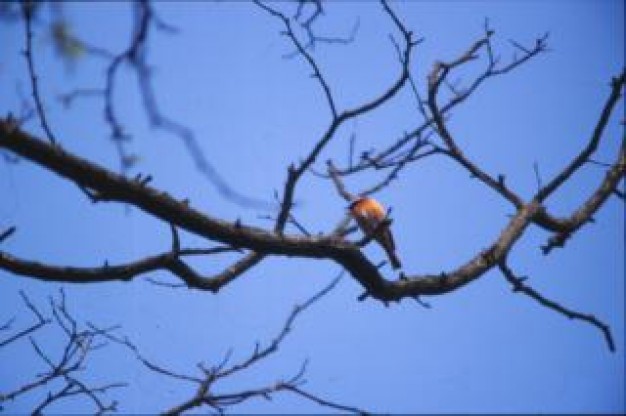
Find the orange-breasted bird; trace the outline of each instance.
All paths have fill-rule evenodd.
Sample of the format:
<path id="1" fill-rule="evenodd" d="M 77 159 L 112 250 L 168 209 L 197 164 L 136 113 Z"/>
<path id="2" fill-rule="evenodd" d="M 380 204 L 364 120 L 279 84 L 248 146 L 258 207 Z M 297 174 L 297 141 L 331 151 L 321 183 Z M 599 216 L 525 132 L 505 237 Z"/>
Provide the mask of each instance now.
<path id="1" fill-rule="evenodd" d="M 395 253 L 395 245 L 391 231 L 386 216 L 386 211 L 380 203 L 371 197 L 357 197 L 349 206 L 350 212 L 365 235 L 373 237 L 382 247 L 385 251 L 394 270 L 401 267 L 401 263 Z"/>

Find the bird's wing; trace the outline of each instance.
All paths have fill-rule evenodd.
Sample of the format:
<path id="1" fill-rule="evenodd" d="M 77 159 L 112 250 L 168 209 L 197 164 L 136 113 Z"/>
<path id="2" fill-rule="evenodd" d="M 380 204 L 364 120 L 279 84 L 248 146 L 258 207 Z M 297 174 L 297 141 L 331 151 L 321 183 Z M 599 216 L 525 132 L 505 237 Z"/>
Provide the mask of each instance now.
<path id="1" fill-rule="evenodd" d="M 382 231 L 381 232 L 381 240 L 385 240 L 384 241 L 383 245 L 387 245 L 391 252 L 395 251 L 395 242 L 393 236 L 389 227 L 388 226 L 384 226 Z"/>
<path id="2" fill-rule="evenodd" d="M 376 226 L 376 224 L 366 215 L 360 216 L 362 215 L 359 215 L 355 217 L 355 218 L 359 226 L 363 231 L 366 235 L 370 235 L 375 230 Z"/>

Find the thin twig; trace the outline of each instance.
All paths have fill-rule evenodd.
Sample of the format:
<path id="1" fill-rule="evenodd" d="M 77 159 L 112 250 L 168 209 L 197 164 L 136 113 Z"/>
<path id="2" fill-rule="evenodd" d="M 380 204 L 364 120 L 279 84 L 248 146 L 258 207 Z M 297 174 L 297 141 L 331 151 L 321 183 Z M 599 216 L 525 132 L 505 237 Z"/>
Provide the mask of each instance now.
<path id="1" fill-rule="evenodd" d="M 31 84 L 31 91 L 35 104 L 40 123 L 48 139 L 52 144 L 56 144 L 56 139 L 49 125 L 39 92 L 38 77 L 35 68 L 32 50 L 32 40 L 33 36 L 32 29 L 32 14 L 34 3 L 25 0 L 22 4 L 22 10 L 25 27 L 25 47 L 24 56 L 26 60 Z"/>
<path id="2" fill-rule="evenodd" d="M 530 286 L 524 284 L 522 278 L 516 277 L 504 259 L 499 264 L 499 268 L 508 282 L 513 286 L 513 290 L 524 294 L 534 299 L 540 304 L 561 314 L 571 319 L 581 320 L 590 324 L 598 328 L 603 334 L 610 352 L 615 352 L 615 346 L 611 332 L 610 327 L 596 318 L 595 316 L 574 311 L 563 306 L 558 303 L 547 298 L 542 295 Z"/>

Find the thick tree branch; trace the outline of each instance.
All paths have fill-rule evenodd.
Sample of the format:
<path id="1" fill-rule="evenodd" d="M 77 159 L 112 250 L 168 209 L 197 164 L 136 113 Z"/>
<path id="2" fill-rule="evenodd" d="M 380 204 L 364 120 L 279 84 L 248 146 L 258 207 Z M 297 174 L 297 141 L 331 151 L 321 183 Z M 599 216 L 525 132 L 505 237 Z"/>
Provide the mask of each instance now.
<path id="1" fill-rule="evenodd" d="M 0 251 L 0 267 L 14 274 L 35 278 L 40 280 L 73 283 L 89 283 L 119 281 L 128 281 L 146 274 L 160 270 L 166 270 L 183 280 L 188 287 L 216 292 L 259 262 L 264 256 L 254 252 L 247 255 L 215 276 L 206 277 L 199 274 L 180 259 L 184 255 L 214 254 L 234 249 L 226 247 L 219 247 L 215 249 L 196 250 L 192 249 L 167 252 L 125 264 L 117 265 L 106 265 L 99 267 L 79 267 L 57 266 L 21 259 Z"/>
<path id="2" fill-rule="evenodd" d="M 94 192 L 100 201 L 113 201 L 129 203 L 164 221 L 211 240 L 224 242 L 235 247 L 242 247 L 267 254 L 274 254 L 320 258 L 332 258 L 338 261 L 346 262 L 346 257 L 351 257 L 351 262 L 365 260 L 360 252 L 348 244 L 325 237 L 280 236 L 262 229 L 246 226 L 239 223 L 231 223 L 213 218 L 192 208 L 187 204 L 151 187 L 145 183 L 126 178 L 66 152 L 57 146 L 51 146 L 0 120 L 0 147 L 8 149 Z M 162 256 L 157 256 L 137 265 L 137 270 L 148 270 L 163 262 Z M 116 269 L 121 280 L 128 276 L 124 269 Z M 9 257 L 4 256 L 4 263 L 9 264 Z M 372 265 L 370 271 L 375 270 Z"/>
<path id="3" fill-rule="evenodd" d="M 469 261 L 453 271 L 437 275 L 415 276 L 405 276 L 405 278 L 387 285 L 387 300 L 394 300 L 409 296 L 432 295 L 446 293 L 457 289 L 467 284 L 481 276 L 496 265 L 501 259 L 505 257 L 516 242 L 522 235 L 540 208 L 538 201 L 533 201 L 523 206 L 509 222 L 492 245 L 487 249 L 481 252 Z"/>
<path id="4" fill-rule="evenodd" d="M 602 182 L 595 192 L 588 198 L 586 202 L 569 217 L 565 218 L 559 218 L 546 211 L 540 212 L 536 218 L 536 223 L 543 228 L 556 234 L 543 249 L 547 255 L 553 247 L 561 247 L 573 232 L 586 223 L 612 193 L 616 193 L 620 181 L 626 172 L 624 164 L 624 151 L 625 141 L 623 137 L 621 147 L 616 162 L 610 166 Z M 605 104 L 589 141 L 585 148 L 548 184 L 537 192 L 537 196 L 545 199 L 573 175 L 584 163 L 589 162 L 591 157 L 597 148 L 603 132 L 609 122 L 610 116 L 618 101 L 621 89 L 623 89 L 626 82 L 626 72 L 622 72 L 619 76 L 613 79 L 611 92 Z"/>
<path id="5" fill-rule="evenodd" d="M 504 174 L 496 179 L 485 172 L 465 156 L 445 124 L 444 111 L 437 106 L 437 90 L 450 69 L 469 61 L 480 47 L 489 44 L 478 41 L 463 55 L 450 63 L 437 63 L 429 77 L 428 104 L 438 131 L 448 149 L 446 153 L 477 178 L 494 190 L 518 208 L 522 202 L 520 197 L 506 186 Z M 562 246 L 569 236 L 587 221 L 591 216 L 604 202 L 616 187 L 624 173 L 621 153 L 617 162 L 608 173 L 598 190 L 569 218 L 563 219 L 556 218 L 543 209 L 535 216 L 534 222 L 543 228 L 557 233 L 543 249 L 545 254 L 556 246 Z M 541 203 L 562 184 L 569 179 L 575 171 L 588 161 L 597 148 L 603 132 L 618 101 L 625 82 L 625 71 L 613 79 L 611 92 L 588 144 L 570 163 L 564 170 L 538 192 L 536 197 Z M 534 49 L 523 49 L 525 56 L 496 71 L 491 65 L 486 72 L 477 79 L 472 87 L 463 94 L 463 99 L 486 77 L 507 72 L 539 53 L 545 49 L 545 37 L 538 39 Z M 484 40 L 486 42 L 491 32 L 487 36 Z"/>
<path id="6" fill-rule="evenodd" d="M 470 261 L 453 271 L 436 275 L 418 275 L 394 282 L 384 280 L 375 264 L 371 263 L 356 246 L 333 235 L 307 237 L 279 234 L 258 228 L 245 226 L 237 222 L 233 224 L 209 216 L 196 210 L 182 202 L 141 182 L 128 179 L 68 153 L 57 146 L 52 146 L 0 121 L 0 147 L 8 149 L 54 172 L 95 192 L 101 200 L 129 203 L 166 222 L 208 239 L 251 250 L 262 255 L 277 255 L 324 259 L 330 259 L 340 264 L 365 288 L 367 294 L 377 299 L 388 301 L 421 295 L 434 295 L 446 293 L 461 287 L 479 277 L 494 266 L 510 249 L 528 226 L 543 209 L 537 200 L 522 206 L 490 248 L 478 254 Z M 30 263 L 22 264 L 3 254 L 1 267 L 26 272 L 24 266 L 39 268 Z M 192 275 L 181 263 L 176 263 L 173 272 L 197 288 Z M 136 265 L 137 270 L 151 270 L 154 265 L 165 260 L 157 256 Z M 236 270 L 244 270 L 259 258 L 251 254 Z M 126 269 L 114 269 L 120 279 L 130 278 Z M 54 277 L 64 278 L 60 269 L 54 269 Z M 71 278 L 78 279 L 84 270 L 78 270 Z M 102 277 L 96 273 L 87 278 Z M 230 277 L 218 280 L 227 282 Z"/>
<path id="7" fill-rule="evenodd" d="M 581 227 L 592 220 L 593 216 L 605 202 L 615 191 L 626 173 L 626 139 L 622 139 L 622 143 L 617 160 L 606 173 L 604 178 L 599 186 L 592 194 L 569 218 L 555 220 L 544 211 L 538 217 L 537 223 L 549 217 L 551 225 L 558 224 L 558 230 L 555 235 L 549 238 L 548 242 L 541 248 L 544 254 L 548 254 L 554 247 L 563 247 L 566 241 Z"/>

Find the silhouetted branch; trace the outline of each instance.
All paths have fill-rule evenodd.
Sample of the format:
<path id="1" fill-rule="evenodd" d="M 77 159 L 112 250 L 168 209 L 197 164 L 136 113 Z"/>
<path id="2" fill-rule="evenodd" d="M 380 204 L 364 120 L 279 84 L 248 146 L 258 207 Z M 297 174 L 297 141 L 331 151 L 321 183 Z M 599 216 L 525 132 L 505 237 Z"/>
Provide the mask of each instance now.
<path id="1" fill-rule="evenodd" d="M 4 347 L 30 334 L 35 332 L 44 326 L 50 323 L 51 320 L 43 317 L 42 313 L 35 307 L 29 299 L 24 292 L 20 291 L 20 295 L 23 301 L 29 310 L 34 314 L 38 321 L 29 327 L 17 332 L 6 339 L 0 341 L 0 348 Z M 2 330 L 8 330 L 15 318 L 11 318 L 4 326 L 3 324 Z"/>
<path id="2" fill-rule="evenodd" d="M 341 179 L 333 162 L 329 159 L 327 162 L 328 175 L 332 180 L 338 193 L 344 200 L 348 202 L 352 201 L 355 197 L 355 195 L 349 192 L 345 187 Z"/>
<path id="3" fill-rule="evenodd" d="M 78 185 L 92 201 L 126 203 L 173 227 L 172 250 L 122 265 L 87 268 L 52 266 L 22 259 L 0 251 L 0 268 L 17 275 L 29 276 L 42 280 L 84 282 L 127 280 L 157 270 L 166 270 L 190 287 L 216 292 L 268 256 L 297 257 L 335 261 L 363 286 L 366 296 L 385 302 L 426 295 L 441 295 L 457 289 L 477 279 L 502 262 L 531 223 L 554 233 L 545 251 L 563 243 L 596 213 L 611 194 L 621 194 L 617 187 L 624 174 L 624 149 L 596 191 L 568 218 L 555 218 L 543 205 L 546 198 L 571 178 L 581 165 L 590 161 L 622 91 L 624 83 L 624 73 L 613 81 L 611 92 L 587 147 L 554 178 L 541 188 L 533 199 L 526 201 L 508 185 L 504 173 L 490 174 L 466 155 L 447 125 L 451 110 L 471 96 L 487 80 L 512 71 L 547 50 L 546 35 L 537 39 L 533 45 L 511 44 L 517 53 L 510 62 L 503 63 L 493 50 L 494 31 L 485 23 L 484 33 L 457 56 L 435 64 L 427 80 L 425 101 L 410 71 L 413 48 L 419 43 L 387 3 L 383 1 L 382 8 L 401 40 L 391 37 L 399 62 L 399 75 L 373 97 L 347 109 L 338 108 L 331 86 L 322 75 L 323 71 L 315 57 L 294 31 L 294 22 L 301 23 L 302 9 L 298 9 L 293 20 L 275 10 L 273 4 L 257 3 L 285 27 L 285 33 L 313 73 L 324 95 L 331 117 L 327 127 L 302 158 L 288 167 L 273 229 L 263 229 L 217 218 L 150 185 L 150 175 L 130 179 L 74 155 L 26 132 L 9 120 L 0 119 L 0 147 L 35 163 Z M 363 152 L 358 164 L 353 165 L 352 155 L 356 152 L 354 134 L 350 139 L 348 168 L 343 170 L 330 164 L 328 174 L 343 199 L 350 200 L 354 195 L 343 186 L 343 176 L 362 172 L 389 169 L 384 177 L 364 192 L 375 192 L 390 185 L 411 163 L 437 153 L 446 156 L 510 203 L 516 209 L 513 216 L 489 245 L 452 270 L 440 273 L 403 275 L 399 281 L 389 281 L 381 273 L 379 267 L 366 257 L 357 243 L 346 241 L 344 237 L 350 232 L 349 216 L 343 214 L 336 227 L 325 234 L 312 235 L 296 220 L 292 211 L 298 184 L 306 172 L 311 172 L 315 163 L 346 121 L 371 113 L 398 95 L 408 83 L 418 101 L 418 125 L 381 150 Z M 151 4 L 144 1 L 133 5 L 136 15 L 130 44 L 119 54 L 110 57 L 104 90 L 105 112 L 113 137 L 123 153 L 123 141 L 128 138 L 113 104 L 115 82 L 123 63 L 129 63 L 138 76 L 144 107 L 153 124 L 181 138 L 194 156 L 202 155 L 191 130 L 163 115 L 158 107 L 147 61 L 147 43 L 152 25 L 156 25 Z M 184 261 L 184 256 L 216 254 L 212 249 L 181 249 L 177 228 L 246 253 L 237 262 L 214 276 L 202 276 Z M 482 57 L 485 67 L 465 85 L 455 82 L 457 72 Z M 292 235 L 285 232 L 286 225 L 292 223 L 303 235 Z M 121 154 L 123 166 L 132 166 L 133 156 Z M 434 131 L 440 135 L 442 144 L 435 144 L 429 138 Z M 440 104 L 440 95 L 445 95 L 449 98 Z M 228 194 L 228 188 L 224 187 L 221 192 Z"/>
<path id="4" fill-rule="evenodd" d="M 316 33 L 313 26 L 324 13 L 322 0 L 299 0 L 298 5 L 292 20 L 300 23 L 300 25 L 304 30 L 307 36 L 307 40 L 303 45 L 304 50 L 315 49 L 316 45 L 320 43 L 325 44 L 332 44 L 347 45 L 354 41 L 360 25 L 360 21 L 358 17 L 350 32 L 347 37 L 329 36 L 322 36 Z M 313 12 L 306 18 L 303 17 L 303 12 L 307 5 L 313 5 Z M 287 59 L 296 56 L 301 53 L 297 50 L 292 53 L 286 55 Z"/>
<path id="5" fill-rule="evenodd" d="M 471 60 L 477 59 L 477 52 L 488 44 L 489 37 L 494 33 L 489 31 L 485 36 L 477 41 L 464 53 L 459 57 L 449 62 L 437 62 L 428 77 L 428 106 L 431 112 L 438 133 L 447 147 L 447 154 L 468 171 L 473 177 L 477 178 L 490 188 L 494 190 L 517 208 L 523 205 L 522 199 L 505 185 L 504 179 L 496 179 L 484 171 L 464 154 L 447 128 L 442 111 L 437 103 L 437 97 L 440 86 L 452 69 L 456 68 Z M 474 83 L 476 85 L 484 79 L 495 74 L 490 66 Z M 471 86 L 467 93 L 456 96 L 451 102 L 464 100 L 473 90 Z M 537 49 L 537 53 L 542 49 Z"/>
<path id="6" fill-rule="evenodd" d="M 16 227 L 15 226 L 11 226 L 13 227 L 10 227 L 6 230 L 1 233 L 0 234 L 0 243 L 7 239 L 16 231 Z"/>
<path id="7" fill-rule="evenodd" d="M 216 247 L 212 249 L 180 249 L 166 252 L 121 265 L 110 265 L 106 263 L 100 267 L 81 267 L 57 266 L 21 259 L 4 252 L 0 251 L 0 267 L 15 274 L 36 278 L 41 280 L 74 283 L 88 283 L 112 281 L 128 281 L 145 274 L 161 270 L 169 271 L 184 281 L 187 286 L 216 292 L 261 260 L 263 255 L 256 253 L 250 253 L 217 275 L 208 277 L 201 276 L 180 259 L 181 257 L 196 255 L 210 255 L 239 250 L 229 247 Z"/>
<path id="8" fill-rule="evenodd" d="M 39 92 L 38 77 L 35 68 L 32 49 L 32 40 L 33 36 L 32 29 L 32 20 L 33 2 L 27 1 L 22 2 L 22 9 L 25 28 L 25 45 L 24 56 L 27 62 L 28 71 L 31 83 L 31 91 L 35 104 L 40 123 L 48 139 L 53 144 L 57 143 L 55 137 L 49 125 L 47 118 Z"/>
<path id="9" fill-rule="evenodd" d="M 311 237 L 279 234 L 258 228 L 243 225 L 239 222 L 232 224 L 209 216 L 170 196 L 151 187 L 123 177 L 34 138 L 23 132 L 7 126 L 6 122 L 0 120 L 0 147 L 6 148 L 51 170 L 89 189 L 96 190 L 103 200 L 124 202 L 135 206 L 161 220 L 213 241 L 219 241 L 231 246 L 244 248 L 260 254 L 243 259 L 240 267 L 234 267 L 234 273 L 226 272 L 222 281 L 227 281 L 265 255 L 278 255 L 296 257 L 332 259 L 346 269 L 364 288 L 371 297 L 385 301 L 398 300 L 419 295 L 434 295 L 447 293 L 473 281 L 489 270 L 508 252 L 530 223 L 534 221 L 544 208 L 536 201 L 532 201 L 520 208 L 488 250 L 480 252 L 466 263 L 452 271 L 444 273 L 407 276 L 407 280 L 389 281 L 382 277 L 376 265 L 370 262 L 355 245 L 337 238 L 337 233 Z M 144 259 L 134 270 L 151 270 L 165 262 L 171 262 L 168 269 L 192 286 L 215 291 L 215 283 L 203 280 L 180 260 L 171 261 L 171 254 L 167 252 L 168 261 L 160 257 Z M 24 263 L 5 253 L 0 254 L 0 267 L 15 273 L 46 279 L 65 279 L 64 268 L 46 269 L 35 263 Z M 93 278 L 97 281 L 102 278 L 102 270 L 96 270 L 93 274 L 81 275 L 85 270 L 68 269 L 77 272 L 70 275 L 76 281 Z M 124 267 L 114 269 L 116 278 L 125 279 L 133 278 Z"/>
<path id="10" fill-rule="evenodd" d="M 322 74 L 316 62 L 295 35 L 292 28 L 290 19 L 283 14 L 258 0 L 254 0 L 256 4 L 271 15 L 281 20 L 286 30 L 284 33 L 291 41 L 296 48 L 298 54 L 304 58 L 313 71 L 313 77 L 318 80 L 322 88 L 332 115 L 333 119 L 337 119 L 337 109 L 329 86 Z"/>
<path id="11" fill-rule="evenodd" d="M 499 58 L 495 56 L 491 43 L 491 39 L 495 32 L 485 22 L 485 35 L 471 45 L 469 49 L 458 57 L 449 62 L 436 62 L 428 79 L 428 95 L 431 91 L 436 95 L 441 83 L 448 82 L 446 78 L 452 69 L 457 69 L 467 63 L 478 59 L 480 50 L 487 49 L 487 67 L 470 82 L 468 87 L 463 88 L 455 87 L 455 91 L 452 96 L 444 105 L 438 106 L 438 116 L 443 122 L 448 113 L 471 96 L 485 81 L 510 72 L 546 50 L 546 43 L 547 35 L 539 38 L 533 47 L 529 49 L 529 53 L 519 57 L 515 57 L 508 64 L 502 65 Z M 413 161 L 435 154 L 445 155 L 458 162 L 459 153 L 430 144 L 431 149 L 422 156 L 412 153 L 416 147 L 423 145 L 425 136 L 436 124 L 435 115 L 429 116 L 425 105 L 429 101 L 423 99 L 417 88 L 415 80 L 409 75 L 408 80 L 418 105 L 418 111 L 425 121 L 412 131 L 406 133 L 390 145 L 375 153 L 368 152 L 357 165 L 342 169 L 336 169 L 340 176 L 355 174 L 368 169 L 394 168 L 394 172 L 390 173 L 385 180 L 392 180 L 400 171 L 398 164 L 404 162 L 404 167 Z M 521 201 L 516 196 L 505 192 L 505 196 L 518 208 Z M 490 181 L 484 175 L 477 176 L 478 167 L 474 166 L 469 173 L 473 176 Z M 461 165 L 467 168 L 467 158 Z M 396 45 L 401 62 L 402 54 Z M 414 156 L 413 160 L 401 154 Z M 496 179 L 489 186 L 497 184 Z"/>
<path id="12" fill-rule="evenodd" d="M 143 356 L 136 345 L 127 338 L 120 338 L 108 332 L 104 334 L 108 339 L 129 348 L 146 368 L 160 375 L 179 381 L 191 383 L 196 386 L 195 393 L 189 398 L 165 411 L 164 414 L 178 414 L 203 406 L 207 406 L 221 413 L 228 407 L 250 399 L 259 397 L 269 399 L 275 393 L 283 391 L 291 391 L 323 406 L 338 410 L 360 413 L 366 412 L 353 407 L 337 404 L 301 390 L 299 386 L 305 382 L 303 378 L 306 370 L 306 361 L 295 375 L 286 380 L 281 380 L 264 387 L 253 389 L 244 389 L 229 393 L 218 393 L 219 389 L 218 384 L 222 380 L 231 378 L 239 373 L 243 372 L 262 362 L 277 352 L 289 333 L 293 330 L 293 326 L 298 316 L 332 290 L 338 283 L 343 273 L 339 275 L 320 291 L 300 305 L 296 305 L 285 321 L 277 336 L 266 346 L 262 348 L 258 342 L 252 353 L 240 362 L 228 365 L 233 351 L 228 351 L 224 359 L 216 365 L 208 367 L 204 364 L 198 364 L 200 375 L 189 375 L 178 372 L 156 363 Z"/>
<path id="13" fill-rule="evenodd" d="M 92 386 L 80 380 L 78 376 L 87 369 L 88 361 L 91 353 L 102 346 L 101 342 L 108 331 L 115 329 L 97 331 L 82 329 L 67 309 L 64 292 L 60 290 L 60 301 L 50 300 L 52 319 L 44 318 L 43 314 L 33 305 L 25 294 L 20 292 L 23 300 L 28 308 L 38 317 L 39 323 L 32 327 L 28 332 L 22 331 L 18 337 L 14 336 L 12 340 L 21 339 L 27 334 L 31 334 L 28 338 L 35 353 L 49 369 L 38 374 L 35 379 L 5 393 L 0 393 L 0 404 L 17 399 L 21 396 L 41 389 L 46 386 L 53 388 L 52 383 L 56 386 L 62 386 L 55 391 L 50 390 L 44 398 L 33 410 L 32 414 L 41 414 L 43 410 L 57 401 L 78 396 L 84 396 L 93 404 L 96 414 L 115 411 L 117 403 L 115 401 L 107 402 L 103 401 L 103 397 L 112 389 L 126 386 L 126 383 L 112 383 L 99 386 Z M 56 359 L 51 357 L 34 337 L 35 332 L 51 322 L 55 323 L 54 327 L 66 338 L 64 346 Z M 6 346 L 9 342 L 3 342 L 0 347 Z"/>
<path id="14" fill-rule="evenodd" d="M 536 197 L 542 202 L 556 190 L 576 172 L 583 164 L 587 162 L 596 150 L 605 129 L 609 121 L 612 112 L 621 96 L 621 92 L 626 82 L 626 71 L 623 71 L 620 75 L 612 80 L 611 87 L 611 92 L 604 106 L 603 110 L 586 147 L 556 176 L 538 192 Z"/>
<path id="15" fill-rule="evenodd" d="M 371 413 L 356 407 L 348 406 L 329 401 L 307 392 L 300 388 L 291 384 L 281 383 L 278 389 L 284 389 L 292 392 L 303 397 L 320 405 L 340 411 L 351 413 L 358 414 L 366 415 Z"/>
<path id="16" fill-rule="evenodd" d="M 617 160 L 606 173 L 604 178 L 598 188 L 591 195 L 570 217 L 558 220 L 559 231 L 549 239 L 547 243 L 541 247 L 544 254 L 548 254 L 554 247 L 563 247 L 566 241 L 581 227 L 585 224 L 592 221 L 593 216 L 610 196 L 616 191 L 620 181 L 623 180 L 626 170 L 626 139 L 623 139 Z M 544 212 L 542 218 L 549 218 L 549 214 Z"/>
<path id="17" fill-rule="evenodd" d="M 408 80 L 411 52 L 416 43 L 412 39 L 412 34 L 403 25 L 384 0 L 382 4 L 385 11 L 390 17 L 398 30 L 402 33 L 405 43 L 402 55 L 402 67 L 400 76 L 388 89 L 376 97 L 354 108 L 338 112 L 335 107 L 330 88 L 322 77 L 317 65 L 310 55 L 305 51 L 300 49 L 301 53 L 313 69 L 325 92 L 333 117 L 330 125 L 308 155 L 297 167 L 293 164 L 289 166 L 278 217 L 276 222 L 275 231 L 281 234 L 283 230 L 293 204 L 296 185 L 301 176 L 308 170 L 316 160 L 318 156 L 334 136 L 339 127 L 345 122 L 351 119 L 374 110 L 395 96 Z M 282 20 L 289 30 L 289 20 L 283 15 L 261 2 L 256 3 L 274 16 Z M 296 37 L 292 36 L 292 41 L 299 45 Z"/>
<path id="18" fill-rule="evenodd" d="M 595 326 L 603 333 L 608 347 L 611 352 L 615 352 L 615 346 L 609 326 L 602 322 L 592 315 L 584 314 L 580 313 L 564 307 L 558 303 L 545 297 L 529 286 L 523 283 L 524 279 L 515 276 L 513 272 L 507 264 L 505 258 L 499 264 L 500 270 L 512 286 L 514 291 L 522 293 L 534 299 L 542 305 L 546 307 L 562 314 L 571 319 L 575 319 L 583 321 Z"/>

